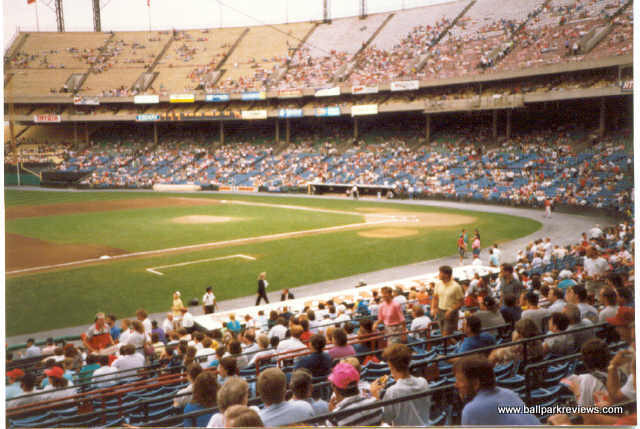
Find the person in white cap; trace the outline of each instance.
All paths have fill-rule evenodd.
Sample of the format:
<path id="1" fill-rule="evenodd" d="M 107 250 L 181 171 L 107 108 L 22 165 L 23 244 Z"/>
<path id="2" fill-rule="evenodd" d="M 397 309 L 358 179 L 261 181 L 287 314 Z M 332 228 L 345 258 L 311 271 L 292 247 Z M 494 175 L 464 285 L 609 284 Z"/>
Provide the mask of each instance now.
<path id="1" fill-rule="evenodd" d="M 185 307 L 181 299 L 181 294 L 179 291 L 175 291 L 173 295 L 173 301 L 171 309 L 173 313 L 174 318 L 178 318 L 181 317 L 182 313 L 181 314 L 181 309 Z"/>

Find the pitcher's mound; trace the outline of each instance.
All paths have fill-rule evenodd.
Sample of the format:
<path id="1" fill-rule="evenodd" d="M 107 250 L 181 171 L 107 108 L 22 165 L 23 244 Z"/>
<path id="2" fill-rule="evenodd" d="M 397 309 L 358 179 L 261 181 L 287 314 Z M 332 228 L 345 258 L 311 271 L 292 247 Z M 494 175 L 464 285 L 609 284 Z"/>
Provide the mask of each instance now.
<path id="1" fill-rule="evenodd" d="M 238 219 L 237 218 L 216 216 L 204 215 L 191 215 L 187 216 L 184 216 L 171 219 L 173 223 L 186 224 L 200 224 L 221 223 L 233 221 Z"/>
<path id="2" fill-rule="evenodd" d="M 404 237 L 414 235 L 418 233 L 418 231 L 414 229 L 398 228 L 380 228 L 366 231 L 362 231 L 358 233 L 360 236 L 374 238 L 391 238 Z"/>

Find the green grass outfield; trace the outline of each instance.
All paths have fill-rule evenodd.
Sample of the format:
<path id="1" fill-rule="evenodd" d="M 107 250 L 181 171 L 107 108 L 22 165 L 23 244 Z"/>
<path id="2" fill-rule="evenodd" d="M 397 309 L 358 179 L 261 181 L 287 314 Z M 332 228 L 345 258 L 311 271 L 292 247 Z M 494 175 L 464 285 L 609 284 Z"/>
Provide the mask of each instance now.
<path id="1" fill-rule="evenodd" d="M 223 300 L 255 294 L 257 273 L 267 270 L 271 291 L 418 262 L 455 254 L 457 233 L 463 226 L 431 228 L 406 226 L 419 231 L 416 235 L 394 238 L 367 238 L 359 235 L 356 229 L 184 253 L 118 261 L 51 272 L 30 274 L 6 278 L 6 327 L 8 336 L 79 325 L 89 323 L 97 310 L 130 317 L 140 306 L 151 312 L 167 311 L 171 305 L 171 292 L 180 290 L 185 301 L 195 297 L 200 298 L 207 285 L 213 285 L 217 298 Z M 16 219 L 5 222 L 6 231 L 57 243 L 80 243 L 104 245 L 132 252 L 342 225 L 363 222 L 365 217 L 357 215 L 313 212 L 281 208 L 233 205 L 213 205 L 189 207 L 149 208 Z M 361 208 L 394 209 L 406 212 L 468 215 L 477 218 L 474 223 L 465 226 L 467 230 L 480 229 L 484 246 L 494 242 L 504 242 L 530 234 L 540 228 L 540 223 L 529 219 L 505 215 L 396 204 L 381 204 L 363 201 L 210 194 L 173 194 L 129 192 L 48 192 L 6 190 L 5 196 L 6 207 L 57 203 L 166 197 L 171 196 L 218 199 L 301 206 L 334 210 L 352 211 Z M 195 225 L 178 225 L 170 222 L 170 218 L 194 214 L 237 217 L 243 220 L 219 224 Z M 161 270 L 165 275 L 159 276 L 146 272 L 148 268 L 227 256 L 235 254 L 251 255 L 257 260 L 229 259 L 165 268 Z"/>

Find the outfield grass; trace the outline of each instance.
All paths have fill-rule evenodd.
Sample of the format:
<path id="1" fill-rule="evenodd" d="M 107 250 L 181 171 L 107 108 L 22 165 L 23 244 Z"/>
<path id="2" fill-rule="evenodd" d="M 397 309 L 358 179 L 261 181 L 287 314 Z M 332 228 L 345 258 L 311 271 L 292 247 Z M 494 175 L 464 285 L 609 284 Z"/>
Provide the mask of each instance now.
<path id="1" fill-rule="evenodd" d="M 89 323 L 96 311 L 105 311 L 121 316 L 131 316 L 140 306 L 153 313 L 170 309 L 172 291 L 181 290 L 185 301 L 194 297 L 200 298 L 207 285 L 212 285 L 219 300 L 255 294 L 257 273 L 267 271 L 271 290 L 293 287 L 455 254 L 458 227 L 420 228 L 417 235 L 395 238 L 364 238 L 355 231 L 343 231 L 172 255 L 121 261 L 60 271 L 6 278 L 6 328 L 9 336 Z M 140 250 L 234 238 L 357 222 L 362 221 L 360 216 L 307 212 L 274 208 L 232 205 L 131 210 L 14 220 L 7 222 L 6 230 L 52 241 L 97 243 L 129 250 Z M 464 226 L 469 230 L 480 229 L 484 243 L 502 242 L 530 234 L 540 227 L 538 221 L 505 215 L 385 203 L 384 209 L 396 209 L 406 212 L 436 212 L 444 216 L 450 213 L 476 217 L 475 223 Z M 32 200 L 54 203 L 65 201 L 94 201 L 112 199 L 166 197 L 164 193 L 76 193 L 7 191 L 5 195 L 7 206 L 33 204 Z M 205 194 L 196 194 L 189 197 L 239 200 L 343 210 L 366 207 L 381 208 L 380 204 L 362 201 Z M 254 220 L 215 225 L 210 229 L 200 226 L 166 224 L 167 217 L 213 210 L 233 210 L 234 215 Z M 146 268 L 238 254 L 256 256 L 256 262 L 237 259 L 208 262 L 163 270 L 164 276 L 152 275 Z M 107 230 L 94 235 L 96 225 Z"/>

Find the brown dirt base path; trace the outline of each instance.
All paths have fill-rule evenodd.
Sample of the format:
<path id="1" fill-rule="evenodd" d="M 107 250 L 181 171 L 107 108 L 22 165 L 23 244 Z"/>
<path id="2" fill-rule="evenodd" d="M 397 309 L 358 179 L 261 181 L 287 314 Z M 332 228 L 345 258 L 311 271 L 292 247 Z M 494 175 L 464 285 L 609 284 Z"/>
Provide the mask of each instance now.
<path id="1" fill-rule="evenodd" d="M 5 236 L 5 262 L 7 271 L 17 270 L 45 265 L 52 265 L 93 258 L 97 258 L 103 255 L 126 254 L 126 250 L 119 249 L 102 246 L 83 244 L 56 244 L 16 234 L 7 233 Z"/>

